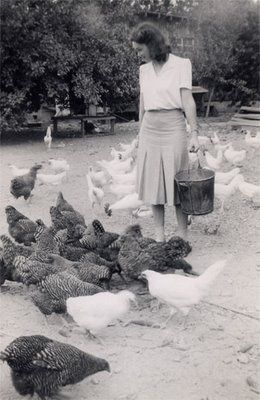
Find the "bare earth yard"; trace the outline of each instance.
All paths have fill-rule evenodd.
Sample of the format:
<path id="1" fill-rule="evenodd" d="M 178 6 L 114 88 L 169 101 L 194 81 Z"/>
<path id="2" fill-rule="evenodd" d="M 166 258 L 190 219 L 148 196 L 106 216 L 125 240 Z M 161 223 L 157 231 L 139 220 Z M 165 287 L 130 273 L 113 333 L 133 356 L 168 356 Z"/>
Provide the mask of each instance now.
<path id="1" fill-rule="evenodd" d="M 228 258 L 227 267 L 216 281 L 207 300 L 190 311 L 186 330 L 181 330 L 182 316 L 176 314 L 165 330 L 133 324 L 124 325 L 127 321 L 138 320 L 161 323 L 168 315 L 168 307 L 162 306 L 158 312 L 149 294 L 138 295 L 138 305 L 120 321 L 101 332 L 102 345 L 85 337 L 77 327 L 64 337 L 61 324 L 55 316 L 50 316 L 48 326 L 44 317 L 29 299 L 30 292 L 20 284 L 6 281 L 1 290 L 1 309 L 0 350 L 16 337 L 21 335 L 42 334 L 61 341 L 72 344 L 90 353 L 107 359 L 111 367 L 111 374 L 101 373 L 89 378 L 74 386 L 64 388 L 63 393 L 68 394 L 71 399 L 84 400 L 255 400 L 259 398 L 260 312 L 259 280 L 260 268 L 259 233 L 260 226 L 259 211 L 248 198 L 238 192 L 228 200 L 220 228 L 216 235 L 205 235 L 203 228 L 203 217 L 195 218 L 190 228 L 189 236 L 193 249 L 187 259 L 199 274 L 219 258 Z M 110 146 L 117 146 L 119 142 L 129 143 L 137 133 L 138 125 L 134 123 L 116 124 L 116 135 L 89 135 L 82 138 L 59 138 L 54 140 L 52 149 L 47 151 L 42 140 L 43 133 L 38 139 L 8 142 L 1 146 L 1 205 L 0 212 L 1 234 L 8 232 L 4 209 L 8 203 L 32 219 L 40 218 L 50 224 L 49 208 L 56 202 L 57 191 L 61 190 L 68 201 L 85 216 L 89 223 L 94 217 L 89 204 L 85 174 L 90 165 L 96 166 L 95 161 L 102 159 L 110 159 Z M 59 186 L 40 186 L 36 184 L 32 201 L 29 205 L 22 199 L 14 200 L 9 191 L 11 175 L 8 163 L 21 167 L 29 167 L 35 162 L 44 162 L 42 173 L 50 171 L 47 164 L 49 157 L 66 158 L 71 167 L 68 181 Z M 246 181 L 259 184 L 260 153 L 246 147 L 243 133 L 231 131 L 222 123 L 214 126 L 223 141 L 232 140 L 236 149 L 247 148 L 247 156 L 241 169 Z M 131 221 L 129 214 L 122 211 L 108 217 L 101 208 L 95 214 L 107 229 L 121 233 Z M 1 400 L 13 400 L 21 398 L 11 385 L 9 366 L 1 364 Z M 176 227 L 175 217 L 171 208 L 166 212 L 166 230 L 168 238 L 175 233 Z M 153 237 L 153 219 L 139 219 L 144 235 Z M 135 284 L 130 290 L 143 293 L 144 288 Z M 202 123 L 202 134 L 207 133 L 208 125 Z M 229 170 L 231 166 L 223 162 L 223 171 Z M 114 198 L 109 194 L 105 200 L 113 202 Z M 119 288 L 116 280 L 112 289 Z M 216 214 L 220 205 L 216 200 Z"/>

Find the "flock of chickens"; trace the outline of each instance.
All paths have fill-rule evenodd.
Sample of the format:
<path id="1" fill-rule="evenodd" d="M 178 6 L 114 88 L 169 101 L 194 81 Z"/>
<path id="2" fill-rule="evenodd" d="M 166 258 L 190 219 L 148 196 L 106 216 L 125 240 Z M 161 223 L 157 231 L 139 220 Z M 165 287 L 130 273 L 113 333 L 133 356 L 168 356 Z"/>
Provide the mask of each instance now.
<path id="1" fill-rule="evenodd" d="M 162 326 L 163 328 L 177 309 L 186 317 L 191 307 L 199 303 L 206 294 L 214 280 L 226 265 L 226 260 L 220 260 L 208 267 L 204 273 L 198 276 L 189 263 L 184 259 L 192 250 L 190 243 L 175 235 L 165 242 L 158 242 L 142 235 L 140 224 L 129 225 L 122 234 L 107 231 L 99 219 L 89 222 L 58 192 L 56 204 L 50 207 L 51 226 L 47 226 L 41 219 L 33 221 L 9 204 L 5 209 L 10 237 L 6 235 L 0 235 L 2 246 L 0 253 L 0 280 L 1 286 L 7 281 L 15 281 L 28 286 L 33 285 L 34 289 L 30 296 L 33 303 L 46 318 L 53 313 L 60 314 L 63 322 L 67 324 L 68 315 L 92 337 L 107 327 L 110 323 L 129 311 L 132 302 L 138 307 L 138 296 L 128 289 L 133 282 L 146 282 L 151 295 L 169 306 L 170 315 Z M 109 363 L 105 360 L 86 353 L 72 346 L 40 335 L 17 337 L 0 355 L 0 359 L 7 362 L 11 369 L 12 383 L 19 394 L 24 395 L 36 393 L 42 399 L 57 394 L 61 387 L 79 382 L 88 376 L 100 371 L 110 371 Z M 151 210 L 138 199 L 135 190 L 135 153 L 138 142 L 136 138 L 131 144 L 122 145 L 122 151 L 112 150 L 113 161 L 98 161 L 102 169 L 97 171 L 90 167 L 87 176 L 89 200 L 93 208 L 97 205 L 102 205 L 106 188 L 118 198 L 114 204 L 105 204 L 105 212 L 110 216 L 114 210 L 127 209 L 135 216 L 151 216 Z M 237 189 L 249 197 L 260 193 L 260 187 L 245 181 L 238 167 L 246 156 L 246 150 L 238 151 L 233 148 L 231 143 L 223 145 L 215 132 L 213 138 L 199 137 L 200 144 L 204 146 L 206 162 L 209 168 L 215 170 L 215 195 L 221 199 L 223 209 L 225 200 Z M 49 164 L 58 174 L 49 175 L 37 173 L 42 165 L 35 165 L 28 171 L 11 166 L 15 176 L 11 182 L 10 191 L 15 198 L 23 197 L 30 200 L 36 181 L 42 184 L 58 185 L 66 176 L 69 166 L 66 160 L 49 159 Z M 246 137 L 246 144 L 256 148 L 260 148 L 260 132 L 253 138 L 248 131 Z M 220 172 L 223 154 L 226 160 L 235 167 L 228 172 Z M 216 158 L 206 149 L 209 145 L 214 146 L 217 153 Z M 184 274 L 174 274 L 174 270 L 182 270 Z M 191 153 L 191 163 L 196 161 Z M 122 284 L 125 289 L 119 290 Z M 116 273 L 121 280 L 115 278 Z"/>

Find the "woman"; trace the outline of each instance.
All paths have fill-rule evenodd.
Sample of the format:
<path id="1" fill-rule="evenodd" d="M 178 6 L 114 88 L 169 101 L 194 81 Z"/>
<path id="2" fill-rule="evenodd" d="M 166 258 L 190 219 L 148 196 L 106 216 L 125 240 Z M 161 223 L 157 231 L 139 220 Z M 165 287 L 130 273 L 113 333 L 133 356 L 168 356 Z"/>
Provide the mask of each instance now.
<path id="1" fill-rule="evenodd" d="M 165 241 L 164 230 L 164 204 L 175 205 L 177 219 L 179 230 L 179 235 L 185 238 L 187 234 L 187 215 L 182 213 L 176 187 L 174 187 L 174 177 L 177 172 L 188 168 L 188 149 L 187 136 L 184 112 L 191 129 L 191 138 L 189 146 L 189 150 L 197 151 L 199 147 L 197 133 L 196 106 L 192 94 L 192 77 L 190 60 L 178 57 L 170 53 L 166 40 L 158 28 L 149 23 L 142 23 L 133 30 L 131 37 L 133 46 L 141 60 L 145 62 L 140 68 L 140 102 L 139 117 L 140 125 L 137 167 L 137 191 L 141 200 L 151 204 L 156 230 L 156 241 Z"/>

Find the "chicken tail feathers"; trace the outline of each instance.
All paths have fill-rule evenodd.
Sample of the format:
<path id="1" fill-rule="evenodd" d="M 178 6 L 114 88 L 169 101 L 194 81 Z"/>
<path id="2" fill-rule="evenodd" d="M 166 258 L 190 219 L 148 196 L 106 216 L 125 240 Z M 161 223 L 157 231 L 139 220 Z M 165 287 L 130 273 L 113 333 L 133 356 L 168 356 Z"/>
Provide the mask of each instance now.
<path id="1" fill-rule="evenodd" d="M 205 289 L 210 286 L 223 269 L 225 266 L 227 262 L 227 260 L 223 259 L 225 260 L 220 260 L 216 262 L 209 267 L 208 267 L 206 271 L 197 278 L 197 282 L 202 289 L 204 287 Z"/>

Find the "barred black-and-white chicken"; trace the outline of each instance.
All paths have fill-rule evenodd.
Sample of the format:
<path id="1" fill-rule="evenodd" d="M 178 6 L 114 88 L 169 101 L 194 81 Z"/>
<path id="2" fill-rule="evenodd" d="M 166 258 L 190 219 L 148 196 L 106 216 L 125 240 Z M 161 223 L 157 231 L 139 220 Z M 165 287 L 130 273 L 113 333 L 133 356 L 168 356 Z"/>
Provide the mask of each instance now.
<path id="1" fill-rule="evenodd" d="M 32 295 L 32 299 L 34 303 L 40 310 L 43 314 L 48 315 L 54 312 L 57 313 L 62 313 L 66 312 L 66 301 L 69 297 L 86 296 L 101 292 L 104 290 L 96 285 L 82 281 L 76 277 L 66 272 L 61 272 L 63 273 L 59 273 L 47 276 L 40 284 L 40 288 L 41 292 Z"/>
<path id="2" fill-rule="evenodd" d="M 56 395 L 63 386 L 75 384 L 81 381 L 87 377 L 101 371 L 110 371 L 109 363 L 105 360 L 86 353 L 79 349 L 71 345 L 56 341 L 44 336 L 38 335 L 32 336 L 22 336 L 17 338 L 8 345 L 5 350 L 0 353 L 0 359 L 7 362 L 11 370 L 11 374 L 12 382 L 17 392 L 23 396 L 28 395 L 32 396 L 36 393 L 41 399 Z"/>

